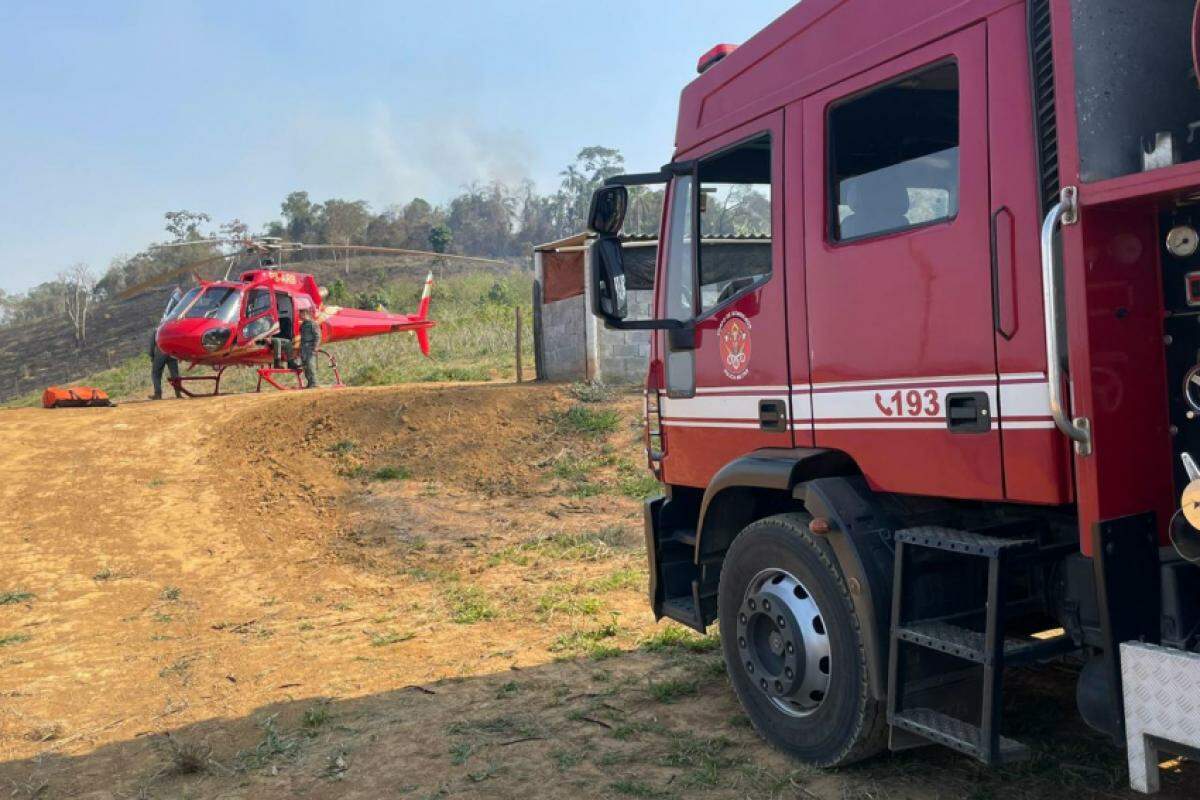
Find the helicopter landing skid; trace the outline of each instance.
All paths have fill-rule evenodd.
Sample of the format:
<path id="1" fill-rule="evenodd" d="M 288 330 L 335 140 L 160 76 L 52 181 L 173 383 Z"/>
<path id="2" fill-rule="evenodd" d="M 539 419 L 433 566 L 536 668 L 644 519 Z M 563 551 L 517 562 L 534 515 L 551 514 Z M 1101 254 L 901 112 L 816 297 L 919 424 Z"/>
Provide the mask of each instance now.
<path id="1" fill-rule="evenodd" d="M 258 381 L 256 388 L 256 392 L 262 391 L 264 382 L 279 391 L 291 391 L 304 388 L 302 368 L 265 366 L 257 369 Z M 334 382 L 330 388 L 344 388 L 345 386 L 340 376 L 340 372 L 335 359 L 331 354 L 323 350 L 317 350 L 318 353 L 326 358 L 334 376 Z M 296 384 L 294 388 L 280 383 L 276 380 L 276 376 L 285 376 L 292 375 Z"/>
<path id="2" fill-rule="evenodd" d="M 168 378 L 168 382 L 177 394 L 191 398 L 219 396 L 221 379 L 226 366 L 215 369 L 214 375 L 192 375 Z M 187 382 L 212 382 L 212 392 L 193 393 L 187 387 Z"/>

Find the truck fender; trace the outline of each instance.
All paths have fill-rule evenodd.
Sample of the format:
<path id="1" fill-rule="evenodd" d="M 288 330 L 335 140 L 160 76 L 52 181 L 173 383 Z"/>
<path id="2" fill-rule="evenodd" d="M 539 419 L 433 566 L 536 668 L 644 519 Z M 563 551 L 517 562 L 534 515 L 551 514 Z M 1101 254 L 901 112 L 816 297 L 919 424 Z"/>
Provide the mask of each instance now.
<path id="1" fill-rule="evenodd" d="M 697 521 L 696 563 L 701 564 L 711 556 L 724 552 L 743 527 L 766 514 L 756 510 L 756 502 L 764 493 L 777 494 L 781 502 L 790 503 L 792 490 L 803 481 L 820 477 L 855 474 L 859 471 L 848 455 L 840 451 L 821 448 L 761 449 L 728 463 L 716 473 L 704 493 Z"/>
<path id="2" fill-rule="evenodd" d="M 861 475 L 817 479 L 798 484 L 793 491 L 793 496 L 803 503 L 810 515 L 829 521 L 828 532 L 813 537 L 828 546 L 841 570 L 858 619 L 867 665 L 869 685 L 873 698 L 882 701 L 887 699 L 887 669 L 890 644 L 890 624 L 894 569 L 894 525 Z"/>

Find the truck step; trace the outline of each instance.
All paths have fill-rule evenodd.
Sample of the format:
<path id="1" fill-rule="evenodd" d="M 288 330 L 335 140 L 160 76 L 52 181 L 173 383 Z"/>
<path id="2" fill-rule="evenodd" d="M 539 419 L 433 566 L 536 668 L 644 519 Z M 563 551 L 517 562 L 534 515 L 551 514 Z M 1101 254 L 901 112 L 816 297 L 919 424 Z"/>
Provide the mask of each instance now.
<path id="1" fill-rule="evenodd" d="M 677 529 L 664 533 L 659 541 L 661 545 L 677 544 L 690 548 L 694 548 L 697 541 L 697 532 L 693 529 Z"/>
<path id="2" fill-rule="evenodd" d="M 896 630 L 896 636 L 899 640 L 945 653 L 972 662 L 986 665 L 992 662 L 992 654 L 987 652 L 985 634 L 941 621 L 913 621 Z M 1074 642 L 1064 634 L 1048 639 L 1007 638 L 1004 645 L 1004 661 L 1006 665 L 1032 662 L 1062 654 L 1074 649 Z"/>
<path id="3" fill-rule="evenodd" d="M 895 534 L 895 541 L 907 544 L 956 553 L 993 558 L 1004 552 L 1022 552 L 1036 548 L 1037 542 L 1032 539 L 1012 539 L 993 537 L 945 527 L 930 526 L 898 530 Z"/>
<path id="4" fill-rule="evenodd" d="M 981 730 L 976 726 L 945 714 L 927 708 L 914 708 L 895 713 L 890 722 L 895 727 L 979 759 L 986 761 L 987 747 L 981 740 Z M 1029 750 L 1025 745 L 1005 737 L 999 737 L 998 760 L 1001 764 L 1029 758 Z"/>
<path id="5" fill-rule="evenodd" d="M 662 607 L 663 615 L 689 627 L 703 631 L 705 627 L 698 612 L 696 605 L 691 598 L 681 597 L 675 597 L 664 600 Z"/>

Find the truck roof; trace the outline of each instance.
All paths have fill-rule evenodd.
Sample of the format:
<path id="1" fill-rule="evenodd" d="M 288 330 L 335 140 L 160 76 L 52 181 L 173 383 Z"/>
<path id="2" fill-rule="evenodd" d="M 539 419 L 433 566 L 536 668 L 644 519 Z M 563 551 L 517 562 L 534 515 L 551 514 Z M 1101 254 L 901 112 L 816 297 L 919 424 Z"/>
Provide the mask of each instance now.
<path id="1" fill-rule="evenodd" d="M 682 92 L 676 139 L 677 157 L 714 137 L 804 97 L 979 20 L 1007 6 L 1023 4 L 1024 0 L 893 0 L 803 0 L 689 84 Z"/>

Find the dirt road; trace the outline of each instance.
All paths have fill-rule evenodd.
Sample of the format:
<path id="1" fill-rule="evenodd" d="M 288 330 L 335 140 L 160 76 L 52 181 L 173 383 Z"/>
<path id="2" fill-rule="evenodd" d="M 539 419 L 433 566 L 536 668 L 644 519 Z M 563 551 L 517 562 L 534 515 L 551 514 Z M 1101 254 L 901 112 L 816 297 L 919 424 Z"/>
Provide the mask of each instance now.
<path id="1" fill-rule="evenodd" d="M 1072 723 L 1069 673 L 1031 678 L 1015 717 L 1039 750 L 1032 764 L 989 773 L 952 754 L 924 750 L 835 774 L 810 773 L 770 750 L 749 731 L 728 690 L 715 642 L 654 624 L 645 606 L 638 497 L 649 488 L 639 462 L 636 396 L 575 398 L 565 387 L 478 386 L 333 391 L 125 405 L 115 409 L 0 411 L 0 789 L 17 797 L 515 797 L 890 797 L 1125 796 L 1120 755 Z M 1169 778 L 1167 796 L 1190 796 L 1187 774 Z"/>

